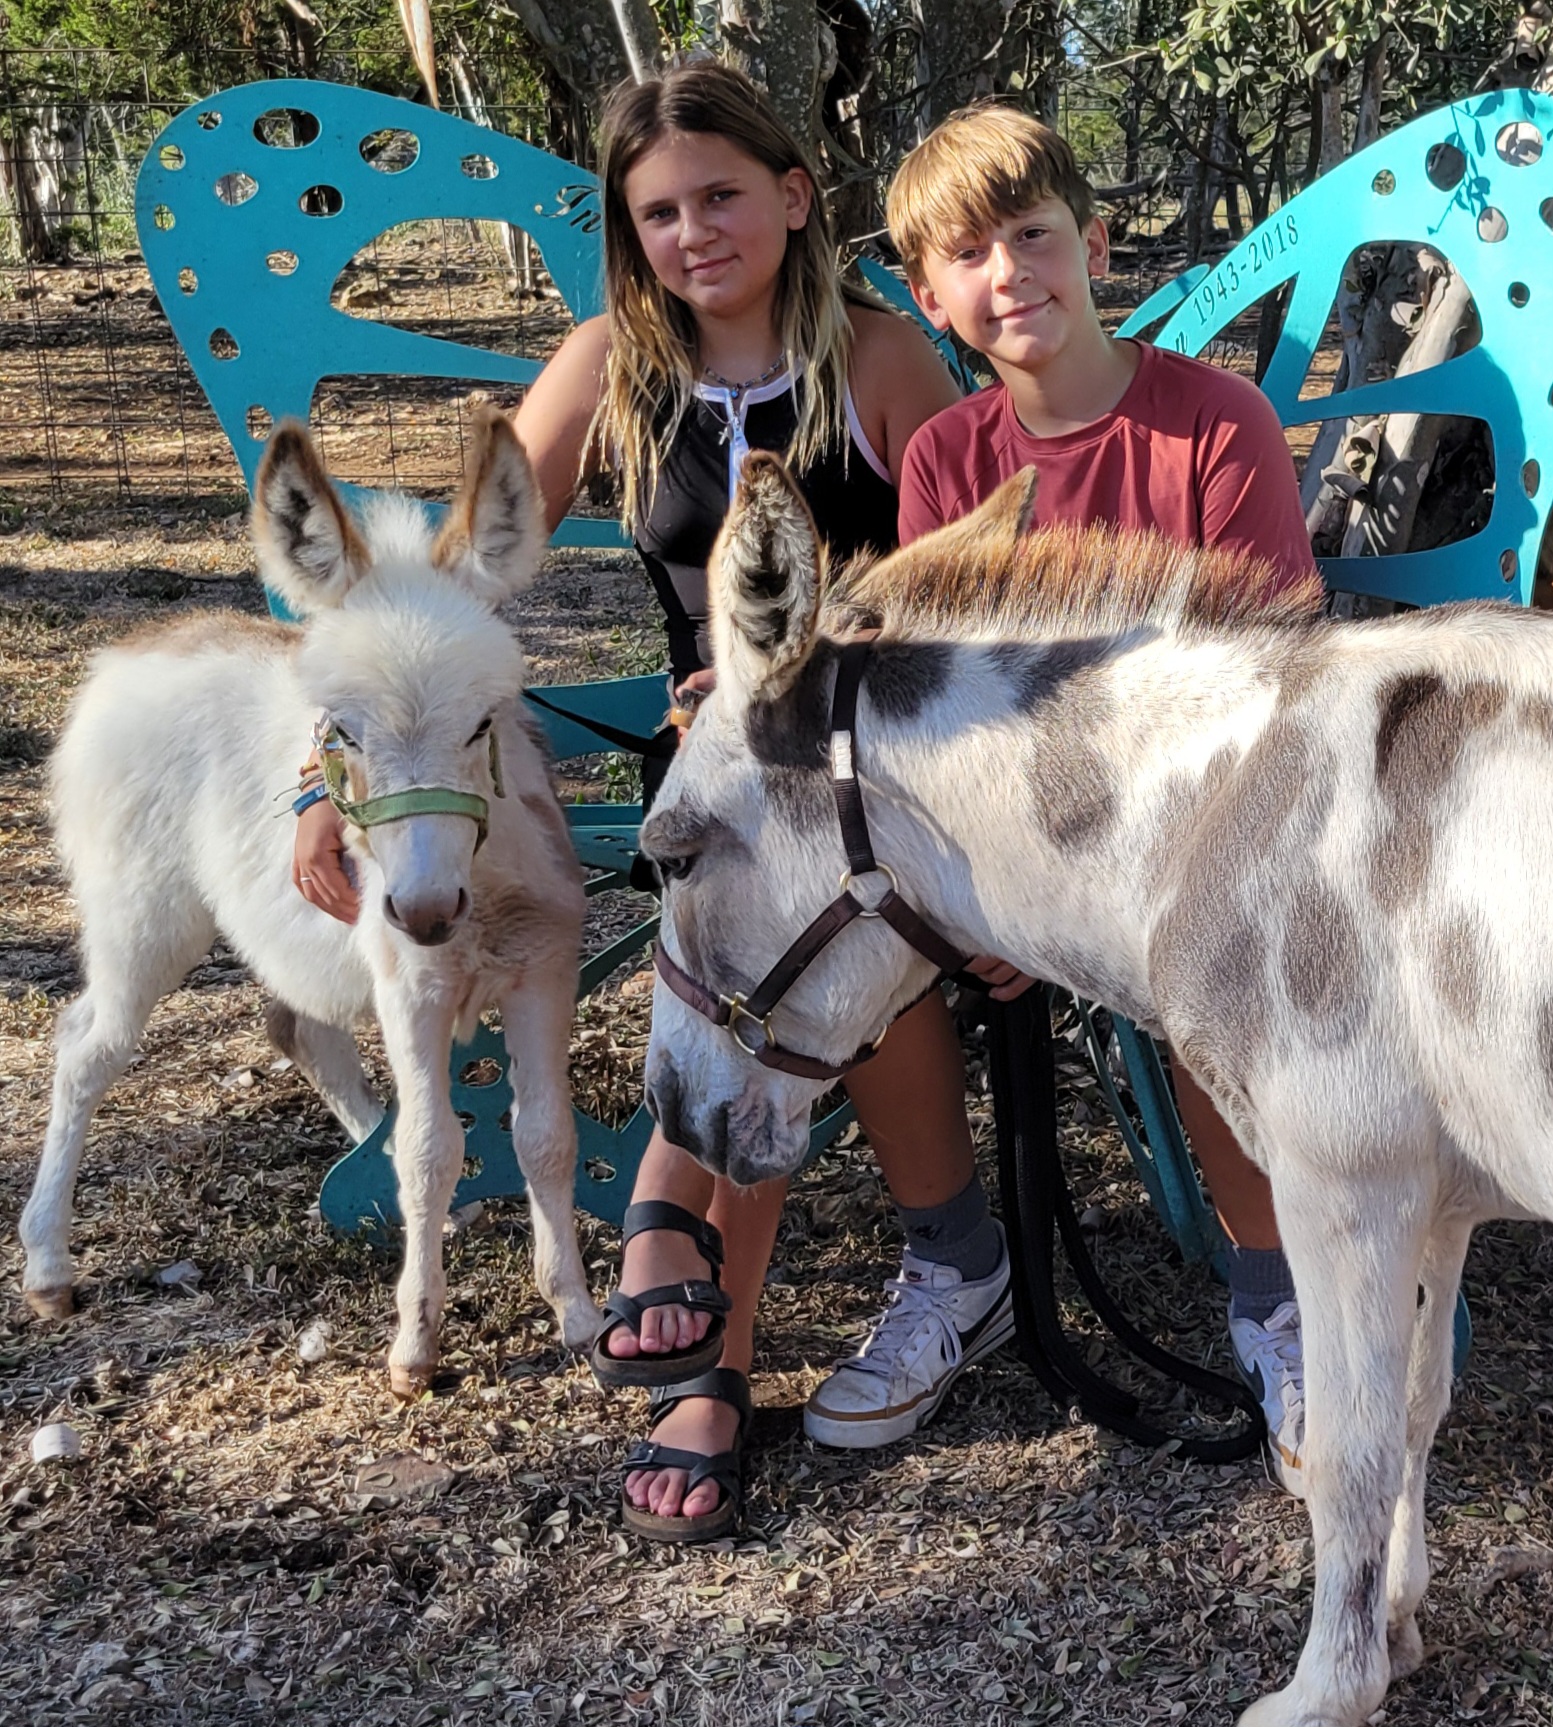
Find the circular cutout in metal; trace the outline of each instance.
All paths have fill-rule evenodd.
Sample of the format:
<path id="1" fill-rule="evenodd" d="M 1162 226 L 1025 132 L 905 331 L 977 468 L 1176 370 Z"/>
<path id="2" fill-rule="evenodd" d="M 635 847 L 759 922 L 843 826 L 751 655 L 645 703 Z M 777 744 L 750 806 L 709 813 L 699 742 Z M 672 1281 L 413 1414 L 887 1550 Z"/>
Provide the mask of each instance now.
<path id="1" fill-rule="evenodd" d="M 257 181 L 244 172 L 238 171 L 220 176 L 215 183 L 215 194 L 221 202 L 230 206 L 241 205 L 251 199 L 259 189 Z"/>
<path id="2" fill-rule="evenodd" d="M 1502 127 L 1495 138 L 1495 148 L 1501 159 L 1512 167 L 1531 166 L 1541 158 L 1544 146 L 1543 135 L 1535 125 L 1528 121 L 1512 121 Z"/>
<path id="3" fill-rule="evenodd" d="M 306 147 L 317 139 L 321 131 L 321 123 L 313 113 L 302 109 L 276 108 L 261 114 L 254 122 L 253 135 L 260 144 L 279 149 L 293 149 Z"/>
<path id="4" fill-rule="evenodd" d="M 299 199 L 299 207 L 305 215 L 316 217 L 332 217 L 342 209 L 344 201 L 342 193 L 332 185 L 318 185 L 309 188 L 302 193 Z"/>
<path id="5" fill-rule="evenodd" d="M 1433 185 L 1443 191 L 1452 191 L 1462 180 L 1466 172 L 1467 158 L 1456 140 L 1446 140 L 1433 145 L 1427 153 L 1425 166 L 1427 176 Z"/>
<path id="6" fill-rule="evenodd" d="M 365 162 L 375 170 L 387 174 L 397 174 L 410 168 L 418 159 L 420 148 L 419 138 L 413 133 L 401 128 L 384 128 L 368 134 L 359 142 L 359 152 Z"/>

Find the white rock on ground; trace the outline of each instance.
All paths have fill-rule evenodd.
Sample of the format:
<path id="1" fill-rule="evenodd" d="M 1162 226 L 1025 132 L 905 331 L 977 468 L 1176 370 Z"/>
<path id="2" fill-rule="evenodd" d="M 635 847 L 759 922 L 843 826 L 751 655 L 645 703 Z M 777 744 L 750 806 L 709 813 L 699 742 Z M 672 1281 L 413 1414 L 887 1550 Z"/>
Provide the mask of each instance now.
<path id="1" fill-rule="evenodd" d="M 297 1347 L 298 1360 L 310 1364 L 325 1360 L 330 1352 L 333 1328 L 326 1320 L 317 1320 L 308 1326 L 299 1337 Z"/>
<path id="2" fill-rule="evenodd" d="M 45 1426 L 36 1432 L 31 1443 L 31 1454 L 33 1462 L 41 1464 L 72 1461 L 81 1456 L 82 1442 L 79 1433 L 67 1423 L 56 1423 Z"/>

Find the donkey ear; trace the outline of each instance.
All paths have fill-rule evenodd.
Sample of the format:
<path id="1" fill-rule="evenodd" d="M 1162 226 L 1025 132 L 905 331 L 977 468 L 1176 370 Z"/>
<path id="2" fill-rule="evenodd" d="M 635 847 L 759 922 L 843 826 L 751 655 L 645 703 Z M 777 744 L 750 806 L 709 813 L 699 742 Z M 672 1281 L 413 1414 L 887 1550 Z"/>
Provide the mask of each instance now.
<path id="1" fill-rule="evenodd" d="M 283 421 L 273 432 L 261 463 L 254 491 L 252 530 L 262 578 L 297 616 L 339 606 L 351 586 L 370 567 L 370 555 L 349 514 L 334 491 L 304 426 L 294 420 Z"/>
<path id="2" fill-rule="evenodd" d="M 730 682 L 750 697 L 774 698 L 787 688 L 807 657 L 815 637 L 824 569 L 824 551 L 810 511 L 780 458 L 757 450 L 745 459 L 733 502 L 713 550 L 709 564 L 712 640 L 720 684 Z"/>
<path id="3" fill-rule="evenodd" d="M 1013 545 L 1034 527 L 1039 475 L 1036 466 L 1028 465 L 1000 484 L 977 509 L 962 520 L 981 535 L 995 535 L 999 541 Z"/>
<path id="4" fill-rule="evenodd" d="M 509 420 L 494 407 L 486 404 L 476 412 L 465 476 L 433 548 L 432 561 L 438 569 L 493 607 L 532 584 L 546 545 L 542 496 L 527 456 Z"/>

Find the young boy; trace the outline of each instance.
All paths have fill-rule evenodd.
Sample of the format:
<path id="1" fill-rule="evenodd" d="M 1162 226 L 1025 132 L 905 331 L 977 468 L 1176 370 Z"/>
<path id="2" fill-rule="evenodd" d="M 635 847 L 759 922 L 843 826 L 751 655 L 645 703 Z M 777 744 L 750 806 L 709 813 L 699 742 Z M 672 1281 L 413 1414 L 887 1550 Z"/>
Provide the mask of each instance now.
<path id="1" fill-rule="evenodd" d="M 905 159 L 889 191 L 887 220 L 917 304 L 936 330 L 953 332 L 988 361 L 999 381 L 925 422 L 907 446 L 900 492 L 901 544 L 972 511 L 1007 478 L 1033 463 L 1040 472 L 1036 508 L 1039 521 L 1109 522 L 1162 532 L 1188 544 L 1229 544 L 1266 556 L 1291 580 L 1310 572 L 1312 559 L 1289 451 L 1273 408 L 1251 382 L 1163 349 L 1110 337 L 1099 322 L 1089 283 L 1107 273 L 1109 239 L 1067 143 L 1049 127 L 1015 109 L 986 105 L 953 114 Z M 1264 1402 L 1273 1468 L 1289 1491 L 1302 1497 L 1303 1382 L 1294 1287 L 1279 1244 L 1269 1185 L 1178 1061 L 1174 1069 L 1181 1114 L 1230 1239 L 1230 1331 L 1237 1362 Z M 846 1399 L 852 1377 L 868 1373 L 872 1339 L 815 1394 L 815 1405 Z M 1017 975 L 1008 967 L 989 975 L 1007 991 Z"/>

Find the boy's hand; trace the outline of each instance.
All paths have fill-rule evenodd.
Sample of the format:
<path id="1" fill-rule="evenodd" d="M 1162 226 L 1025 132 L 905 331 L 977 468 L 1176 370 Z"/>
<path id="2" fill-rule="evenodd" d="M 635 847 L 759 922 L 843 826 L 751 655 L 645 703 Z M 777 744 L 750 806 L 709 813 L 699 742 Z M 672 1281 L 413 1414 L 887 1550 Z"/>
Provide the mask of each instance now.
<path id="1" fill-rule="evenodd" d="M 682 738 L 688 729 L 701 700 L 715 688 L 716 673 L 714 668 L 704 668 L 691 674 L 678 685 L 674 692 L 674 705 L 670 713 L 670 720 L 679 730 Z"/>
<path id="2" fill-rule="evenodd" d="M 1011 964 L 994 956 L 975 956 L 967 962 L 966 970 L 991 986 L 991 999 L 1002 1002 L 1014 1000 L 1032 986 L 1037 980 L 1023 973 Z"/>
<path id="3" fill-rule="evenodd" d="M 353 924 L 359 915 L 360 898 L 345 868 L 342 818 L 326 798 L 308 807 L 297 819 L 292 876 L 298 891 L 311 903 L 342 922 Z"/>

